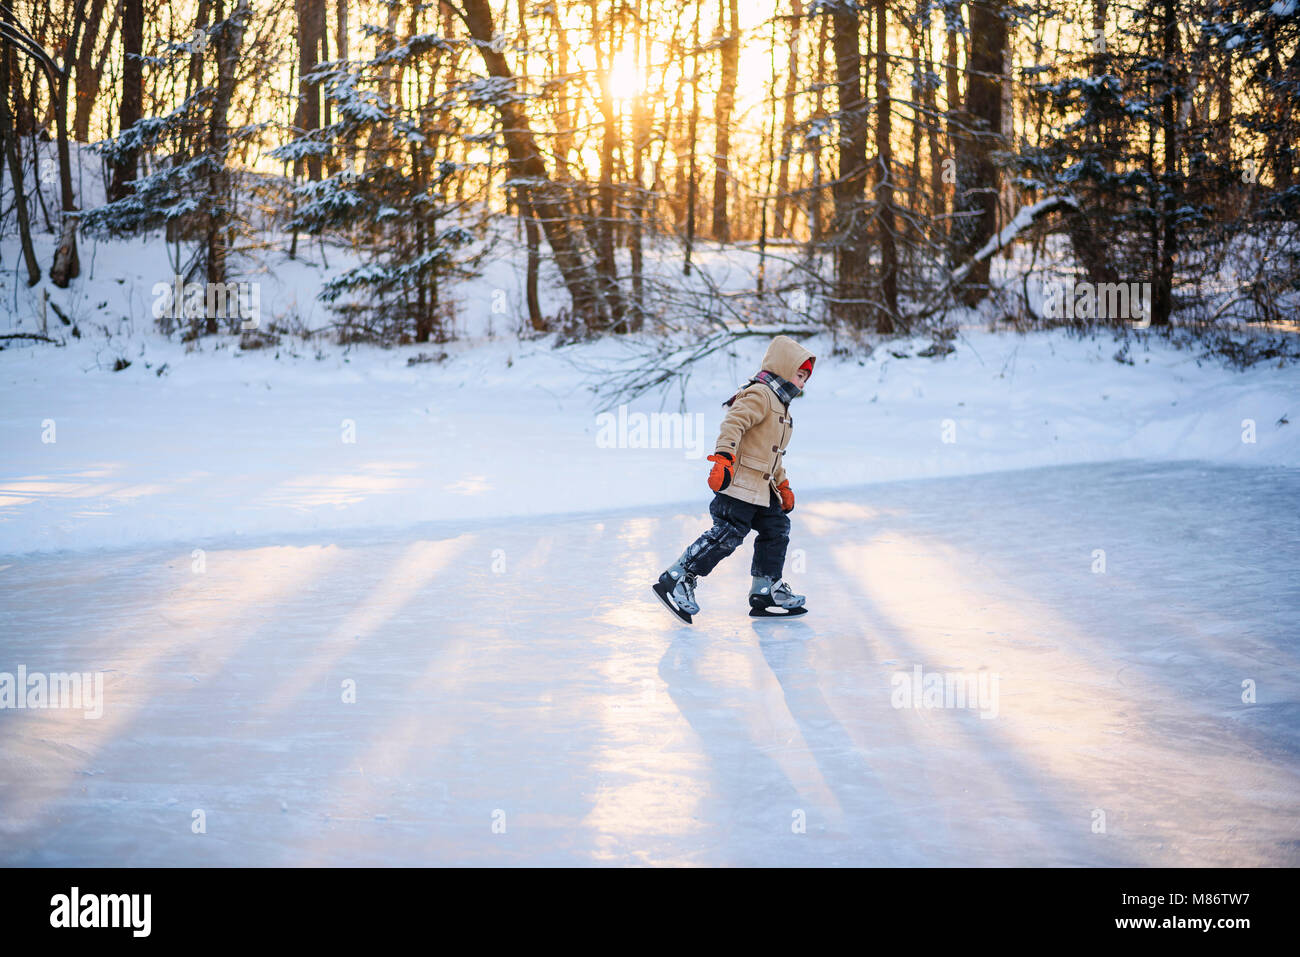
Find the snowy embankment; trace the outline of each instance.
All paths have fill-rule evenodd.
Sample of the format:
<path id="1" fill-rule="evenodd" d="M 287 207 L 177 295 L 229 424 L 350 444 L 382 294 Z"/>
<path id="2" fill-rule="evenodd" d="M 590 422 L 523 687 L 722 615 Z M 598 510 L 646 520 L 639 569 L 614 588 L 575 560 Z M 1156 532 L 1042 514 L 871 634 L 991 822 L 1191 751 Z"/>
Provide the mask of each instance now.
<path id="1" fill-rule="evenodd" d="M 645 396 L 628 407 L 627 428 L 601 426 L 602 402 L 591 392 L 630 347 L 615 340 L 553 350 L 550 341 L 471 341 L 390 349 L 284 344 L 279 348 L 240 354 L 208 340 L 200 351 L 139 331 L 108 343 L 96 336 L 68 340 L 68 347 L 10 345 L 0 356 L 0 554 L 171 543 L 188 549 L 216 539 L 267 540 L 329 531 L 702 502 L 708 453 L 728 394 L 755 369 L 765 341 L 749 339 L 695 367 L 684 394 L 687 430 L 676 448 L 637 448 L 636 413 L 660 411 L 659 396 Z M 1131 365 L 1114 360 L 1118 345 L 1107 335 L 1081 340 L 1059 333 L 1022 336 L 968 331 L 943 360 L 915 357 L 923 343 L 888 343 L 869 357 L 834 355 L 828 336 L 808 341 L 821 358 L 807 394 L 793 407 L 797 428 L 786 465 L 800 502 L 812 503 L 831 490 L 873 482 L 1124 459 L 1211 461 L 1224 464 L 1300 466 L 1300 367 L 1263 367 L 1236 373 L 1155 340 L 1130 347 Z M 408 365 L 411 356 L 443 353 L 446 360 Z M 118 356 L 132 361 L 126 369 L 110 371 Z"/>

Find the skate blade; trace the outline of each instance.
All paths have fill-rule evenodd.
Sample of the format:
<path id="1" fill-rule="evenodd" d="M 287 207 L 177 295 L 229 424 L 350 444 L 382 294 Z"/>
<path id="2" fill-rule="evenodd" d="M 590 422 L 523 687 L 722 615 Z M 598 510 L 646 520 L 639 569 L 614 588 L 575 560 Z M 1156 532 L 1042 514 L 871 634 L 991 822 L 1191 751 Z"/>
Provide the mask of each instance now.
<path id="1" fill-rule="evenodd" d="M 673 603 L 667 592 L 666 588 L 661 584 L 657 582 L 651 586 L 654 593 L 661 603 L 680 621 L 687 624 L 693 624 L 693 620 L 692 615 L 683 611 Z"/>
<path id="2" fill-rule="evenodd" d="M 777 605 L 770 608 L 751 608 L 749 615 L 752 618 L 781 619 L 787 619 L 801 616 L 807 613 L 808 609 L 803 606 L 790 609 L 784 609 Z"/>

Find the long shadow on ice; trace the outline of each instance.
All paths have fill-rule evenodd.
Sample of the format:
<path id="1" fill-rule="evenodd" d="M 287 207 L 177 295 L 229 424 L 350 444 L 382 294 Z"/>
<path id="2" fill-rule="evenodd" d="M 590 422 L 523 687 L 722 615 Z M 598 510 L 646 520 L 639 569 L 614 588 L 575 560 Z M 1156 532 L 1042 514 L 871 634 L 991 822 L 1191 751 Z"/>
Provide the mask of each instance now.
<path id="1" fill-rule="evenodd" d="M 854 866 L 890 866 L 940 863 L 920 861 L 911 840 L 910 809 L 899 806 L 893 799 L 863 749 L 845 727 L 819 688 L 820 674 L 809 653 L 810 642 L 818 636 L 816 631 L 801 620 L 755 623 L 751 626 L 767 664 L 780 684 L 785 703 L 837 804 L 834 839 L 849 839 L 848 847 L 836 851 L 835 856 Z"/>
<path id="2" fill-rule="evenodd" d="M 705 861 L 715 864 L 762 866 L 824 863 L 826 851 L 792 831 L 792 813 L 807 806 L 807 800 L 792 783 L 786 771 L 755 737 L 762 732 L 745 719 L 756 709 L 753 699 L 735 700 L 730 697 L 738 692 L 747 695 L 754 689 L 711 680 L 699 665 L 699 658 L 709 653 L 707 631 L 679 628 L 659 665 L 659 674 L 680 714 L 689 722 L 709 760 L 710 794 L 701 806 L 716 854 L 705 854 Z"/>

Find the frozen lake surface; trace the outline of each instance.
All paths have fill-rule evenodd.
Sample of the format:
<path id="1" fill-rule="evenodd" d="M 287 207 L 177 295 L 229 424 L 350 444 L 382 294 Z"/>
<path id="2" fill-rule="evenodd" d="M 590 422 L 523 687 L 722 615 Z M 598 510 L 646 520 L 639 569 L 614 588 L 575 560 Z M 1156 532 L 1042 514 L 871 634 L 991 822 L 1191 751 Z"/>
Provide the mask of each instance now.
<path id="1" fill-rule="evenodd" d="M 789 577 L 813 612 L 791 623 L 747 618 L 749 543 L 700 585 L 696 626 L 680 626 L 653 600 L 647 584 L 706 523 L 706 503 L 576 515 L 413 525 L 400 532 L 348 531 L 210 544 L 199 561 L 186 545 L 0 558 L 0 672 L 104 672 L 103 717 L 87 720 L 79 710 L 0 710 L 0 865 L 543 865 L 547 864 L 850 865 L 1300 865 L 1300 506 L 1300 469 L 1125 462 L 899 482 L 803 496 L 795 513 Z M 982 678 L 991 695 L 973 707 L 897 708 L 893 676 Z"/>

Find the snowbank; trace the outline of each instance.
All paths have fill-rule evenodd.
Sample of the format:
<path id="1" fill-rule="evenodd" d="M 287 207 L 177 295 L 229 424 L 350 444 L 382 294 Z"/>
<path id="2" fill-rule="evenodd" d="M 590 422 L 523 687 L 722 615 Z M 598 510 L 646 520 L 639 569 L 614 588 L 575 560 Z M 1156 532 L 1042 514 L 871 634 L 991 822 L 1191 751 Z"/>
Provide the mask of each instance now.
<path id="1" fill-rule="evenodd" d="M 468 342 L 392 349 L 287 346 L 258 352 L 192 351 L 152 334 L 119 340 L 70 340 L 69 348 L 12 347 L 0 353 L 0 555 L 169 542 L 188 549 L 218 538 L 258 539 L 449 520 L 480 520 L 704 501 L 706 462 L 726 396 L 753 371 L 765 344 L 756 338 L 699 365 L 685 389 L 686 428 L 672 448 L 643 448 L 635 414 L 661 411 L 659 397 L 647 397 L 603 420 L 593 389 L 606 369 L 625 359 L 626 344 L 611 341 L 553 350 L 549 340 Z M 944 359 L 916 358 L 921 343 L 893 343 L 868 358 L 835 356 L 826 336 L 808 341 L 821 358 L 807 394 L 793 408 L 797 428 L 786 465 L 800 502 L 813 502 L 829 490 L 882 481 L 1122 459 L 1205 460 L 1227 464 L 1300 466 L 1300 369 L 1289 367 L 1232 372 L 1156 341 L 1132 347 L 1131 365 L 1115 361 L 1116 343 L 1107 335 L 1084 341 L 1059 333 L 1021 336 L 972 332 Z M 410 357 L 441 352 L 446 360 L 407 365 Z M 118 355 L 132 361 L 123 371 L 110 371 Z"/>

